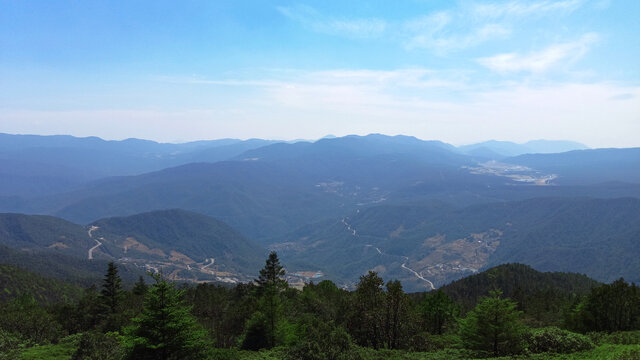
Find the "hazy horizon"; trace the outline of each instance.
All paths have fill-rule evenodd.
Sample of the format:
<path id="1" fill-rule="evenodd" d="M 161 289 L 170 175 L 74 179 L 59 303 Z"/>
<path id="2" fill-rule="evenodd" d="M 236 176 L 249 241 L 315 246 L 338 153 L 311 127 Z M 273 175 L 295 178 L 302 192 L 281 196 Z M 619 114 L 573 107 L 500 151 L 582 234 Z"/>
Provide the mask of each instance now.
<path id="1" fill-rule="evenodd" d="M 461 143 L 459 144 L 445 141 L 441 139 L 429 138 L 422 138 L 408 134 L 388 134 L 378 133 L 356 134 L 349 134 L 338 136 L 334 134 L 329 134 L 316 138 L 294 138 L 290 139 L 280 138 L 258 138 L 254 137 L 246 138 L 232 138 L 228 137 L 216 138 L 197 138 L 192 140 L 180 141 L 182 140 L 168 141 L 157 140 L 146 138 L 131 137 L 117 138 L 107 138 L 95 135 L 81 136 L 60 133 L 56 134 L 48 134 L 12 133 L 0 133 L 1 134 L 23 136 L 72 136 L 78 138 L 98 138 L 105 141 L 122 141 L 134 139 L 152 141 L 159 143 L 174 144 L 182 144 L 191 142 L 223 140 L 237 140 L 244 141 L 257 139 L 261 140 L 265 140 L 289 142 L 298 142 L 300 141 L 313 142 L 327 138 L 336 138 L 350 136 L 365 136 L 372 135 L 395 136 L 401 136 L 414 137 L 423 141 L 440 141 L 458 147 L 477 144 L 491 141 L 504 142 L 510 142 L 523 145 L 529 142 L 540 141 L 559 141 L 572 142 L 584 145 L 589 148 L 597 148 L 584 143 L 570 139 L 530 139 L 518 142 L 507 139 L 487 139 L 470 143 Z"/>
<path id="2" fill-rule="evenodd" d="M 96 136 L 107 139 L 141 138 L 164 142 L 182 142 L 211 138 L 317 139 L 327 135 L 403 134 L 461 145 L 496 139 L 521 143 L 534 139 L 567 139 L 595 147 L 640 147 L 640 44 L 638 40 L 640 3 L 605 0 L 410 1 L 400 4 L 377 1 L 346 3 L 338 1 L 317 2 L 284 1 L 274 2 L 181 2 L 146 1 L 131 3 L 87 2 L 0 2 L 0 132 L 50 135 Z"/>

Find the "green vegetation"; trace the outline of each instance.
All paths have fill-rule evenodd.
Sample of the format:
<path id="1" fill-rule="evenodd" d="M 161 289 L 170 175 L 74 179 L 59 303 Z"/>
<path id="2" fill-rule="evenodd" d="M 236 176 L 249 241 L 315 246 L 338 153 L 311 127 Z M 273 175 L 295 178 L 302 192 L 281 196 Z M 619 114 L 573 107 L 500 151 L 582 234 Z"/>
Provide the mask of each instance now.
<path id="1" fill-rule="evenodd" d="M 44 304 L 48 304 L 72 301 L 78 300 L 82 293 L 82 288 L 65 282 L 46 278 L 25 270 L 13 265 L 0 264 L 0 303 L 28 294 L 32 296 L 40 303 Z"/>
<path id="2" fill-rule="evenodd" d="M 587 284 L 582 277 L 558 274 L 542 274 L 518 264 L 505 265 L 469 278 L 470 285 L 464 297 L 460 291 L 464 279 L 441 290 L 423 294 L 405 294 L 400 281 L 384 281 L 376 272 L 370 272 L 360 278 L 355 291 L 345 291 L 329 281 L 306 285 L 302 290 L 291 289 L 283 279 L 284 270 L 276 253 L 271 252 L 255 283 L 228 287 L 206 284 L 176 286 L 157 274 L 149 287 L 141 277 L 131 290 L 122 289 L 116 264 L 108 265 L 101 288 L 90 287 L 78 298 L 56 303 L 38 303 L 29 294 L 4 302 L 0 308 L 0 359 L 97 359 L 112 360 L 135 359 L 342 359 L 346 360 L 403 359 L 465 359 L 494 357 L 528 359 L 637 359 L 640 354 L 640 314 L 637 310 L 640 299 L 638 288 L 621 280 L 567 296 L 568 289 L 580 289 Z M 507 292 L 525 298 L 517 287 L 498 290 L 506 278 L 535 293 L 544 288 L 549 306 L 522 305 L 515 301 L 516 296 L 507 297 Z M 533 303 L 544 302 L 542 296 Z"/>

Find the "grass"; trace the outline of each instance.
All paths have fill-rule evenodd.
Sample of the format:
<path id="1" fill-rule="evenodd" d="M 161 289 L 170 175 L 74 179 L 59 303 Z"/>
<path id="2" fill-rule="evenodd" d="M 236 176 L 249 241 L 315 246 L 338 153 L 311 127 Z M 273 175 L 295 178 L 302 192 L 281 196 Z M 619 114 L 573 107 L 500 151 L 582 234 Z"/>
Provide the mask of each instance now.
<path id="1" fill-rule="evenodd" d="M 568 354 L 538 354 L 491 358 L 484 358 L 484 360 L 506 360 L 510 359 L 531 360 L 623 360 L 640 360 L 640 344 L 605 344 L 597 347 L 593 350 Z M 455 349 L 447 349 L 434 352 L 412 352 L 389 350 L 377 350 L 360 348 L 358 352 L 362 360 L 462 360 L 475 359 L 467 351 Z M 57 344 L 33 346 L 22 351 L 18 360 L 69 360 L 77 349 L 77 336 L 69 336 Z M 268 351 L 224 351 L 218 354 L 214 359 L 270 360 L 283 359 L 285 353 L 282 348 Z"/>

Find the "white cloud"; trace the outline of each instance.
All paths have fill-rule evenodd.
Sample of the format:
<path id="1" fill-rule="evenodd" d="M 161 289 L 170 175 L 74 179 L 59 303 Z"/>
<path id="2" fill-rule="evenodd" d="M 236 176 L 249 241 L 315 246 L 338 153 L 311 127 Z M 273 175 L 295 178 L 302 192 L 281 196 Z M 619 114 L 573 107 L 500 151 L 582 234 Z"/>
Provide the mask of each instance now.
<path id="1" fill-rule="evenodd" d="M 582 6 L 584 0 L 565 0 L 563 1 L 517 1 L 482 3 L 470 3 L 466 2 L 457 8 L 433 13 L 405 21 L 403 28 L 403 43 L 407 49 L 427 49 L 432 50 L 437 54 L 443 55 L 452 52 L 474 47 L 489 41 L 505 39 L 511 35 L 521 22 L 540 16 L 567 14 Z"/>
<path id="2" fill-rule="evenodd" d="M 329 133 L 340 135 L 378 132 L 390 134 L 404 133 L 427 139 L 439 139 L 453 143 L 469 143 L 494 138 L 522 141 L 538 138 L 573 139 L 595 147 L 614 146 L 640 146 L 637 135 L 640 131 L 640 87 L 610 83 L 566 83 L 552 82 L 541 85 L 532 85 L 526 81 L 488 86 L 471 84 L 471 80 L 456 76 L 455 72 L 444 72 L 418 68 L 385 71 L 368 70 L 284 71 L 280 75 L 258 80 L 231 80 L 190 82 L 184 78 L 185 86 L 191 84 L 213 99 L 229 91 L 229 87 L 246 86 L 250 91 L 236 91 L 243 96 L 232 102 L 218 102 L 199 109 L 130 109 L 71 111 L 32 111 L 0 109 L 4 132 L 19 133 L 70 133 L 76 135 L 97 135 L 109 138 L 141 137 L 167 141 L 178 139 L 186 140 L 229 137 L 296 138 L 316 138 Z"/>
<path id="3" fill-rule="evenodd" d="M 491 70 L 500 73 L 513 73 L 522 72 L 541 73 L 568 62 L 573 62 L 581 58 L 598 39 L 600 37 L 595 33 L 589 33 L 582 36 L 579 40 L 572 42 L 560 43 L 552 45 L 542 50 L 527 54 L 509 53 L 499 54 L 494 56 L 477 59 L 479 63 Z"/>
<path id="4" fill-rule="evenodd" d="M 281 14 L 315 32 L 352 38 L 378 38 L 383 36 L 400 42 L 407 50 L 424 49 L 431 50 L 439 55 L 474 47 L 490 41 L 505 39 L 511 35 L 521 22 L 541 16 L 568 14 L 582 6 L 585 0 L 563 0 L 559 1 L 543 0 L 534 1 L 513 0 L 500 2 L 462 2 L 459 6 L 443 11 L 432 12 L 398 21 L 388 21 L 378 18 L 357 19 L 328 16 L 307 5 L 299 5 L 291 7 L 276 7 Z"/>
<path id="5" fill-rule="evenodd" d="M 305 5 L 300 5 L 293 7 L 277 7 L 278 11 L 285 16 L 316 32 L 357 38 L 370 38 L 377 37 L 384 33 L 387 23 L 383 20 L 375 18 L 363 19 L 348 19 L 329 17 L 322 14 L 310 7 Z"/>
<path id="6" fill-rule="evenodd" d="M 584 0 L 545 1 L 521 1 L 515 1 L 488 3 L 476 3 L 471 5 L 470 11 L 473 16 L 488 19 L 493 19 L 503 17 L 521 18 L 520 17 L 541 15 L 554 14 L 561 12 L 567 13 L 575 10 L 583 5 Z"/>

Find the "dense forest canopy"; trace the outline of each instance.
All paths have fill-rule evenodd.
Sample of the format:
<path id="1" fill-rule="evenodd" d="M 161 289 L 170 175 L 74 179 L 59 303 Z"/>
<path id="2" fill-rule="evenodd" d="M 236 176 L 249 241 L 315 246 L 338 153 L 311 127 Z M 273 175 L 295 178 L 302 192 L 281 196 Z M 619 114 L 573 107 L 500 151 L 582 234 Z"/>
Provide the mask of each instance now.
<path id="1" fill-rule="evenodd" d="M 406 294 L 399 281 L 385 281 L 374 271 L 362 276 L 354 291 L 346 291 L 327 280 L 306 285 L 300 290 L 289 287 L 283 277 L 285 272 L 276 253 L 272 251 L 254 283 L 227 286 L 212 284 L 174 284 L 160 274 L 140 278 L 134 284 L 121 282 L 116 263 L 109 263 L 100 286 L 86 288 L 79 297 L 77 288 L 59 282 L 57 294 L 18 288 L 25 276 L 38 277 L 16 267 L 2 267 L 6 297 L 0 312 L 1 358 L 49 358 L 47 354 L 59 352 L 72 359 L 92 359 L 99 354 L 105 359 L 210 359 L 251 358 L 256 350 L 275 358 L 300 359 L 356 359 L 383 358 L 420 353 L 425 358 L 457 358 L 564 353 L 597 354 L 603 346 L 619 354 L 633 354 L 640 339 L 640 291 L 637 286 L 621 279 L 610 284 L 601 284 L 582 275 L 566 273 L 541 273 L 527 266 L 516 264 L 503 265 L 450 284 L 436 291 Z"/>

